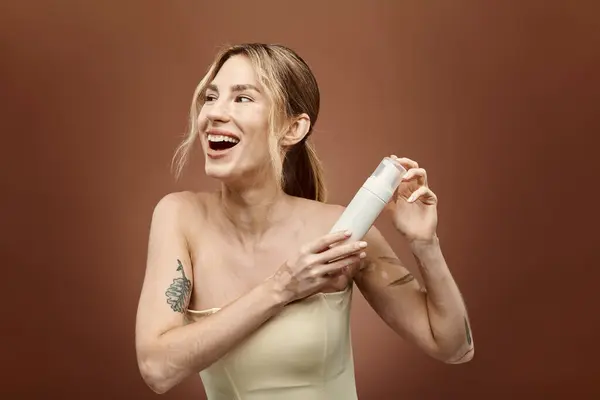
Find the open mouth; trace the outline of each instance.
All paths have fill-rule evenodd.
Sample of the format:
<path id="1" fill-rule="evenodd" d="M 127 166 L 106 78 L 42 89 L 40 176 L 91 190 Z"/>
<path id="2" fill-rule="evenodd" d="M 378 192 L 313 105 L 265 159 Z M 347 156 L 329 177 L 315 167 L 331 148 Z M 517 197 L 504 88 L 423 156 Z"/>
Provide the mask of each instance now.
<path id="1" fill-rule="evenodd" d="M 211 150 L 218 151 L 222 151 L 230 149 L 237 145 L 239 143 L 239 139 L 233 137 L 221 135 L 208 134 L 208 144 Z"/>

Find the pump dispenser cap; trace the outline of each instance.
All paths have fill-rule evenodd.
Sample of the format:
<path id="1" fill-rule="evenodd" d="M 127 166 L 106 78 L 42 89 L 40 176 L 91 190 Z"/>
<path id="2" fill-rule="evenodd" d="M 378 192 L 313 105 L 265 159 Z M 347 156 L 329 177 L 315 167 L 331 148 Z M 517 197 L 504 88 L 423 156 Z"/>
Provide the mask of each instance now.
<path id="1" fill-rule="evenodd" d="M 393 195 L 400 183 L 403 175 L 406 173 L 406 169 L 401 166 L 397 161 L 389 157 L 385 157 L 365 183 L 363 187 L 377 196 L 383 201 L 387 203 Z"/>

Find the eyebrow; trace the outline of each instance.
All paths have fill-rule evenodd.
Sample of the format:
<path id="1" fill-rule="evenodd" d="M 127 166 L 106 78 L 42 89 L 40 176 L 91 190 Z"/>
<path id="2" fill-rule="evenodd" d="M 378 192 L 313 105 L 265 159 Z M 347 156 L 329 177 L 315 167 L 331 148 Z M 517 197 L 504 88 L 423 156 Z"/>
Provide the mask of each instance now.
<path id="1" fill-rule="evenodd" d="M 254 85 L 250 84 L 237 84 L 232 86 L 231 87 L 231 91 L 234 92 L 240 92 L 248 90 L 252 90 L 261 93 L 259 89 Z M 211 83 L 212 84 L 207 85 L 206 89 L 218 92 L 218 90 L 217 86 Z"/>

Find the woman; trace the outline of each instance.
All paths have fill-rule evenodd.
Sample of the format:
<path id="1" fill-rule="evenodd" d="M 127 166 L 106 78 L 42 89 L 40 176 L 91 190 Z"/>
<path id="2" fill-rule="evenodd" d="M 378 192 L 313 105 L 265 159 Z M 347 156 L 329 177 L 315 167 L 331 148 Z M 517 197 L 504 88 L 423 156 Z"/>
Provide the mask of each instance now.
<path id="1" fill-rule="evenodd" d="M 309 67 L 291 50 L 279 45 L 249 44 L 232 46 L 220 53 L 194 93 L 189 134 L 176 153 L 179 174 L 195 141 L 199 140 L 205 155 L 205 173 L 223 184 L 217 193 L 171 193 L 159 201 L 154 210 L 150 231 L 147 268 L 137 314 L 136 343 L 140 372 L 147 383 L 156 393 L 164 393 L 192 373 L 200 373 L 209 400 L 252 399 L 357 399 L 349 331 L 350 302 L 354 281 L 377 313 L 396 332 L 436 359 L 450 363 L 468 362 L 474 352 L 465 305 L 443 257 L 436 234 L 436 196 L 427 186 L 426 171 L 407 158 L 393 158 L 408 170 L 394 200 L 389 205 L 395 227 L 411 247 L 423 275 L 424 289 L 406 270 L 375 226 L 360 243 L 346 243 L 347 231 L 328 234 L 344 207 L 324 204 L 325 192 L 318 160 L 309 141 L 319 110 L 319 89 Z"/>

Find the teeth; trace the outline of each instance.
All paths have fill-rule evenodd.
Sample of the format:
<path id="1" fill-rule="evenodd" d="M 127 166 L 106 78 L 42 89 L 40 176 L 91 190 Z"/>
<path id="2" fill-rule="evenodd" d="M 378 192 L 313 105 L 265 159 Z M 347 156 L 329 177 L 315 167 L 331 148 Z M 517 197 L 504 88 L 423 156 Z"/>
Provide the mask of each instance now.
<path id="1" fill-rule="evenodd" d="M 237 139 L 229 136 L 208 134 L 208 141 L 215 142 L 226 142 L 237 143 L 240 141 Z"/>

